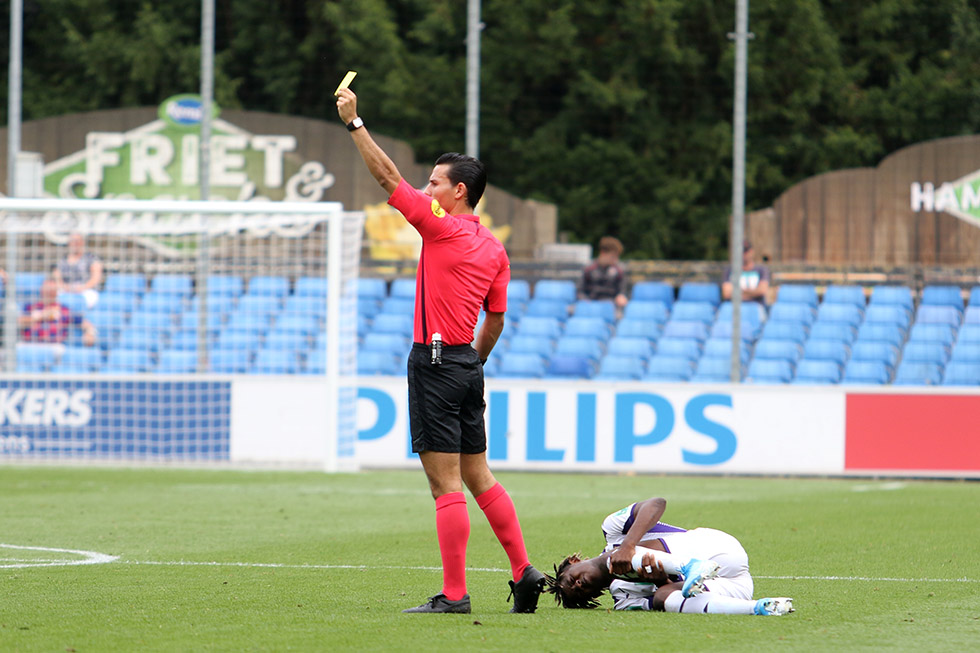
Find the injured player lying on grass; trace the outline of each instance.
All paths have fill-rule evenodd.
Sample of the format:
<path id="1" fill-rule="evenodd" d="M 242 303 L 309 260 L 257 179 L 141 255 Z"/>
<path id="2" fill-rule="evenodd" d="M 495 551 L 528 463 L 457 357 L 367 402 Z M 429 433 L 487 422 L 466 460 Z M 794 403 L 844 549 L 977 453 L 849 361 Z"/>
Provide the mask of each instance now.
<path id="1" fill-rule="evenodd" d="M 601 526 L 607 543 L 604 553 L 594 558 L 582 559 L 576 554 L 568 557 L 555 567 L 556 575 L 548 578 L 548 591 L 554 593 L 558 603 L 565 608 L 594 608 L 599 606 L 597 599 L 608 588 L 618 610 L 649 610 L 679 613 L 698 613 L 783 615 L 793 611 L 792 599 L 784 597 L 753 599 L 753 580 L 749 572 L 747 553 L 735 537 L 721 531 L 708 528 L 682 529 L 659 521 L 666 507 L 666 499 L 652 498 L 628 506 L 606 517 Z"/>

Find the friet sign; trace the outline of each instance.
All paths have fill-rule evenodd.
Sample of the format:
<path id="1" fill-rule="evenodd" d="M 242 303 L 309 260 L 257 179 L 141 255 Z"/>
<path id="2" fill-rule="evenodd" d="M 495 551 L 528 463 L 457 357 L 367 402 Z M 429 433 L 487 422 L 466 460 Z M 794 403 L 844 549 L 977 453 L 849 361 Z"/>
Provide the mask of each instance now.
<path id="1" fill-rule="evenodd" d="M 96 198 L 184 200 L 200 198 L 200 129 L 203 113 L 200 97 L 193 95 L 177 95 L 166 100 L 159 106 L 159 119 L 127 132 L 89 132 L 84 150 L 51 162 L 44 169 L 44 192 L 49 197 L 88 199 Z M 210 140 L 210 195 L 211 199 L 252 200 L 319 201 L 335 180 L 322 163 L 314 161 L 303 162 L 288 154 L 296 150 L 297 142 L 293 135 L 255 135 L 217 118 L 218 111 L 215 105 Z"/>

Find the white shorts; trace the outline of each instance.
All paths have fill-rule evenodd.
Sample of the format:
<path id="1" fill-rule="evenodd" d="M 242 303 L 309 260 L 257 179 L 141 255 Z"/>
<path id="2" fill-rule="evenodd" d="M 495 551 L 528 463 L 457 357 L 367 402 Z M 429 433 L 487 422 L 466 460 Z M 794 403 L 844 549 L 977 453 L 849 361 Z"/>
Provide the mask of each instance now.
<path id="1" fill-rule="evenodd" d="M 754 585 L 750 574 L 747 553 L 736 538 L 722 531 L 709 528 L 698 528 L 684 532 L 664 534 L 660 538 L 668 552 L 683 557 L 713 560 L 720 565 L 717 578 L 705 582 L 705 589 L 726 596 L 734 598 L 751 599 L 753 595 Z"/>

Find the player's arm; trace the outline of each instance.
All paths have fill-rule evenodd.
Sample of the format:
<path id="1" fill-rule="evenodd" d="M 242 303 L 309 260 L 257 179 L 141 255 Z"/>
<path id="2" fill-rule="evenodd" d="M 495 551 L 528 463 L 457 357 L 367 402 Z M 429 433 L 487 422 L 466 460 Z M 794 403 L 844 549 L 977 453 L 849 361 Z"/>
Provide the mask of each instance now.
<path id="1" fill-rule="evenodd" d="M 500 312 L 487 312 L 475 340 L 475 348 L 478 353 L 481 360 L 486 360 L 489 356 L 499 337 L 503 329 L 505 313 Z"/>
<path id="2" fill-rule="evenodd" d="M 351 132 L 354 143 L 362 157 L 370 172 L 390 197 L 403 178 L 394 163 L 373 139 L 366 128 L 362 126 Z M 356 95 L 349 89 L 343 89 L 338 92 L 337 106 L 339 115 L 345 124 L 350 124 L 357 116 Z"/>
<path id="3" fill-rule="evenodd" d="M 633 572 L 632 560 L 636 547 L 642 540 L 649 530 L 655 526 L 663 515 L 666 507 L 666 499 L 655 497 L 636 504 L 634 510 L 635 515 L 633 523 L 627 532 L 623 541 L 610 557 L 610 569 L 613 574 L 627 574 Z"/>

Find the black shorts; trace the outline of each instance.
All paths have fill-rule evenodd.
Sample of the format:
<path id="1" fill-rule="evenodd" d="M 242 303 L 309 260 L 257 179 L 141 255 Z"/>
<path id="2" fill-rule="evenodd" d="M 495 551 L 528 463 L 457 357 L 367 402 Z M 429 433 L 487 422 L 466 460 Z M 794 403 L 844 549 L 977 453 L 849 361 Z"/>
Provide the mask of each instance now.
<path id="1" fill-rule="evenodd" d="M 426 451 L 474 454 L 486 451 L 484 382 L 483 369 L 476 351 L 469 345 L 444 346 L 442 350 L 442 365 L 431 364 L 431 352 L 428 346 L 415 343 L 409 355 L 407 375 L 408 382 L 410 427 L 413 453 Z"/>

